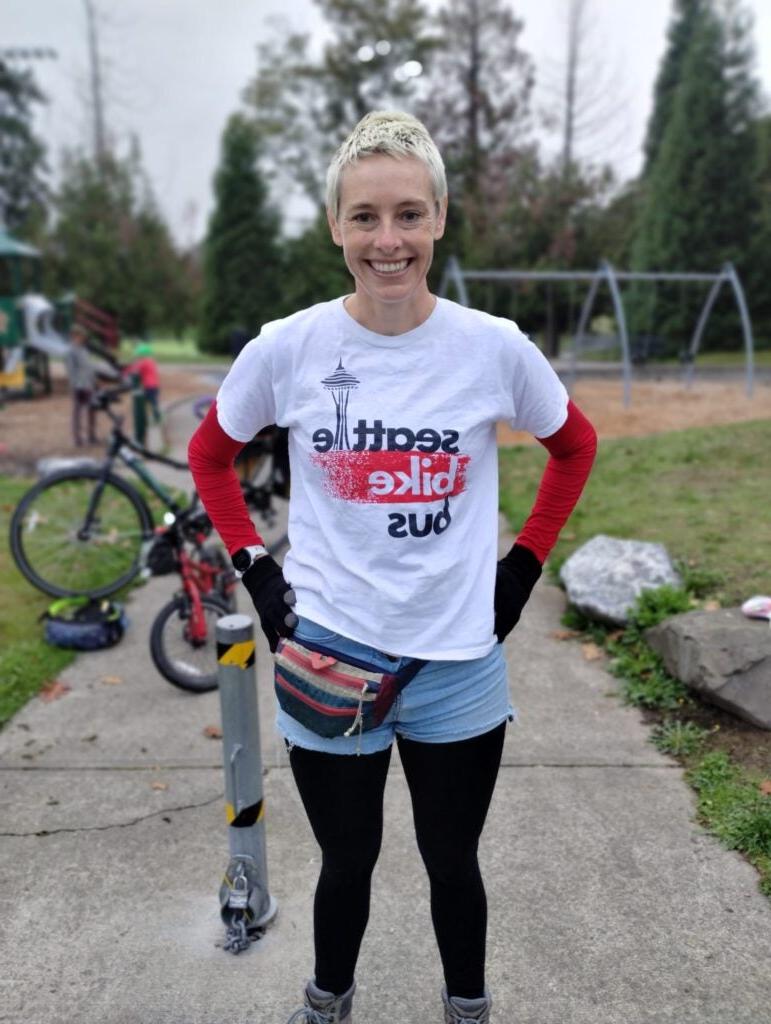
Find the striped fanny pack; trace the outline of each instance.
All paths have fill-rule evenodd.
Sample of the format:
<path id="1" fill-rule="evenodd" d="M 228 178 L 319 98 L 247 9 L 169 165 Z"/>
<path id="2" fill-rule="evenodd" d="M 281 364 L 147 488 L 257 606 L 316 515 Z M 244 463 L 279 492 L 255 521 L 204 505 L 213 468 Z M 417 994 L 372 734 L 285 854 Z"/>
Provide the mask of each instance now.
<path id="1" fill-rule="evenodd" d="M 411 661 L 397 673 L 386 672 L 355 658 L 341 659 L 337 653 L 320 645 L 307 645 L 292 639 L 280 639 L 275 656 L 275 688 L 279 704 L 284 711 L 305 727 L 324 737 L 348 736 L 368 731 L 382 723 L 397 696 L 427 662 L 419 659 Z"/>

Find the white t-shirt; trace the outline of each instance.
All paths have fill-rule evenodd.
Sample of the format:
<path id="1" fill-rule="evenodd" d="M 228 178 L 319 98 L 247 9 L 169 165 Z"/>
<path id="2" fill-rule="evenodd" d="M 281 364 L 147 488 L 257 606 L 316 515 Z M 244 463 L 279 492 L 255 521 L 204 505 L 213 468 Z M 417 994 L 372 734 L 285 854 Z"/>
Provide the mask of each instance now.
<path id="1" fill-rule="evenodd" d="M 513 323 L 440 298 L 428 319 L 416 329 L 397 336 L 382 336 L 362 327 L 347 313 L 342 297 L 269 324 L 240 353 L 220 389 L 217 401 L 219 426 L 233 439 L 247 441 L 270 422 L 288 428 L 291 475 L 289 542 L 283 573 L 297 594 L 296 612 L 348 637 L 396 655 L 463 661 L 487 655 L 495 643 L 493 602 L 497 554 L 498 496 L 496 421 L 503 420 L 538 437 L 548 437 L 561 427 L 567 416 L 567 393 L 548 361 Z"/>

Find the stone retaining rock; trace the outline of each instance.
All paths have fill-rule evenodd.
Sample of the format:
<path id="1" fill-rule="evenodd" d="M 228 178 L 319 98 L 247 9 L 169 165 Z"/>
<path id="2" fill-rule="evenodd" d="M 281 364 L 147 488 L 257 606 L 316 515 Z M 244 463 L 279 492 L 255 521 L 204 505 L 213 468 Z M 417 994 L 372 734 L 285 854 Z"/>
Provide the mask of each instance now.
<path id="1" fill-rule="evenodd" d="M 703 699 L 717 705 L 762 728 L 771 729 L 771 630 L 765 621 L 747 619 L 739 609 L 723 609 L 718 611 L 693 611 L 674 616 L 646 631 L 646 639 L 652 648 L 662 656 L 667 671 L 696 692 Z"/>
<path id="2" fill-rule="evenodd" d="M 625 625 L 632 607 L 642 591 L 667 585 L 682 587 L 682 580 L 673 565 L 665 548 L 662 544 L 613 538 L 603 535 L 598 535 L 579 548 L 569 557 L 560 569 L 560 577 L 566 589 L 570 603 L 590 618 L 616 625 Z"/>

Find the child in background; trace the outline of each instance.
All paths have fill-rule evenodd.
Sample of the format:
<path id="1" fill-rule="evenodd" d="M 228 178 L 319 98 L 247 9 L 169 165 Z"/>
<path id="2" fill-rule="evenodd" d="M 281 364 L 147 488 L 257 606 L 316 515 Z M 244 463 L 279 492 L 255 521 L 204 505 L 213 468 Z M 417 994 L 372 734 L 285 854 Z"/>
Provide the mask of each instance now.
<path id="1" fill-rule="evenodd" d="M 123 371 L 128 374 L 134 373 L 139 375 L 145 400 L 152 410 L 154 422 L 159 423 L 161 419 L 161 415 L 158 402 L 159 392 L 159 377 L 157 364 L 152 355 L 152 346 L 146 342 L 139 342 L 135 347 L 134 353 L 135 359 Z"/>

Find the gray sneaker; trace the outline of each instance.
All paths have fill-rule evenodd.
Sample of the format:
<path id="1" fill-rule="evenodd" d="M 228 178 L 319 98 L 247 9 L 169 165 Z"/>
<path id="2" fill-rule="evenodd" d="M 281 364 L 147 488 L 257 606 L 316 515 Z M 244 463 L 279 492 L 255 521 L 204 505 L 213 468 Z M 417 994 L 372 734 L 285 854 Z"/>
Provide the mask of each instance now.
<path id="1" fill-rule="evenodd" d="M 445 987 L 442 994 L 445 1012 L 445 1024 L 490 1024 L 490 1014 L 492 1006 L 492 1001 L 489 993 L 486 990 L 484 998 L 470 999 L 449 996 Z"/>
<path id="2" fill-rule="evenodd" d="M 313 981 L 309 981 L 305 991 L 305 1006 L 295 1012 L 289 1019 L 287 1024 L 352 1024 L 351 1009 L 353 996 L 355 991 L 355 982 L 347 992 L 337 997 L 332 993 L 319 989 Z"/>

